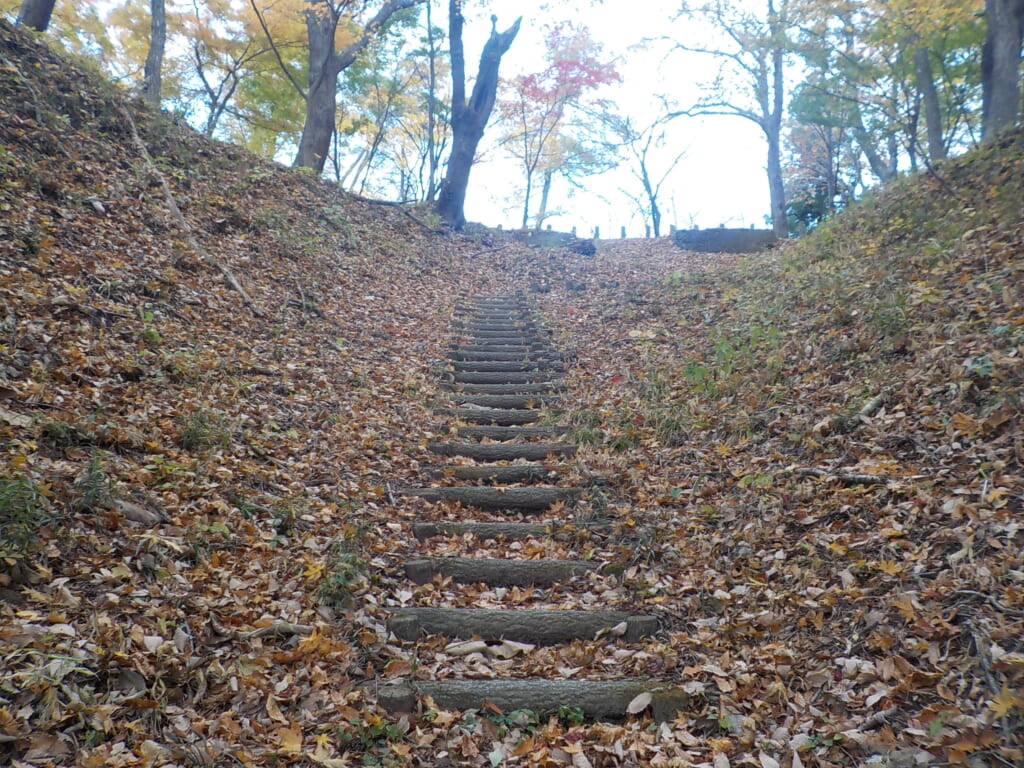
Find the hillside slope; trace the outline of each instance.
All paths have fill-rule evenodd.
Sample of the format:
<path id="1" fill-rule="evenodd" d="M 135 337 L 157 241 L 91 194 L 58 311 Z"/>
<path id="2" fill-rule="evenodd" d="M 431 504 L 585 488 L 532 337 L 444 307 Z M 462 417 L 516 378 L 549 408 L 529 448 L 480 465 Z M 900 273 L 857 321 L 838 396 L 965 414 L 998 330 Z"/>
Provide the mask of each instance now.
<path id="1" fill-rule="evenodd" d="M 1024 140 L 1022 134 L 889 187 L 802 242 L 746 260 L 682 252 L 663 241 L 603 242 L 596 258 L 517 245 L 496 232 L 463 239 L 434 232 L 427 213 L 352 199 L 327 184 L 197 136 L 165 115 L 154 115 L 10 26 L 0 23 L 0 557 L 0 760 L 29 765 L 486 765 L 852 765 L 1024 765 L 1024 563 L 1022 559 Z M 571 510 L 581 524 L 600 520 L 612 533 L 586 557 L 621 566 L 626 579 L 598 578 L 586 599 L 658 615 L 663 631 L 646 645 L 573 643 L 504 661 L 506 673 L 578 679 L 637 674 L 684 683 L 697 703 L 671 723 L 578 724 L 557 715 L 525 730 L 513 713 L 383 715 L 360 682 L 436 674 L 495 675 L 488 663 L 446 657 L 441 647 L 398 647 L 383 628 L 385 608 L 407 603 L 414 591 L 394 573 L 414 549 L 407 523 L 422 516 L 450 520 L 459 509 L 391 493 L 423 478 L 428 441 L 456 424 L 431 413 L 453 308 L 462 294 L 529 290 L 571 361 L 568 383 L 580 463 L 610 482 Z M 454 592 L 441 582 L 414 588 L 422 604 L 447 605 Z M 490 591 L 479 600 L 529 606 L 533 590 Z M 566 544 L 526 543 L 524 555 L 558 557 Z M 499 556 L 499 543 L 453 542 Z"/>

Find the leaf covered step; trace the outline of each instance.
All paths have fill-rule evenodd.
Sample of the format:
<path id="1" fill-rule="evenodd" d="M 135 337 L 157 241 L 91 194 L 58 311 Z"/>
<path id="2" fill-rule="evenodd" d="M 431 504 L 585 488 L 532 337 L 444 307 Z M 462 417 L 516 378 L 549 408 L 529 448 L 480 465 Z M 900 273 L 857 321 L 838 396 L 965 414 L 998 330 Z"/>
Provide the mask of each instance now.
<path id="1" fill-rule="evenodd" d="M 556 372 L 466 372 L 457 372 L 451 377 L 456 384 L 490 384 L 546 383 L 563 379 L 563 374 Z"/>
<path id="2" fill-rule="evenodd" d="M 529 443 L 517 444 L 511 443 L 495 444 L 468 443 L 457 441 L 427 443 L 427 448 L 432 452 L 448 456 L 462 456 L 485 462 L 524 460 L 529 461 L 541 461 L 550 455 L 569 456 L 576 454 L 577 446 L 567 443 Z"/>
<path id="3" fill-rule="evenodd" d="M 483 359 L 479 360 L 472 360 L 454 361 L 449 365 L 454 371 L 461 372 L 468 371 L 491 372 L 524 371 L 549 372 L 559 372 L 564 371 L 564 366 L 560 363 L 537 360 L 510 360 Z"/>
<path id="4" fill-rule="evenodd" d="M 478 710 L 488 703 L 502 712 L 525 710 L 540 712 L 556 712 L 563 707 L 579 708 L 589 720 L 621 720 L 649 709 L 651 716 L 658 722 L 673 720 L 678 712 L 689 710 L 694 704 L 692 697 L 681 689 L 666 683 L 647 681 L 618 680 L 614 681 L 521 679 L 517 680 L 468 680 L 420 681 L 381 686 L 377 692 L 379 705 L 390 711 L 403 712 L 413 711 L 420 696 L 429 696 L 439 708 L 447 710 Z"/>
<path id="5" fill-rule="evenodd" d="M 557 560 L 553 559 L 517 560 L 493 558 L 437 557 L 407 561 L 404 567 L 407 578 L 417 584 L 428 584 L 435 575 L 450 578 L 457 583 L 465 584 L 482 583 L 495 586 L 534 586 L 545 587 L 570 581 L 575 577 L 598 570 L 602 563 L 577 560 Z"/>
<path id="6" fill-rule="evenodd" d="M 453 465 L 445 466 L 433 473 L 437 477 L 445 476 L 460 479 L 477 480 L 498 483 L 514 483 L 540 479 L 559 473 L 562 467 L 551 467 L 540 464 L 512 464 L 510 465 Z"/>
<path id="7" fill-rule="evenodd" d="M 537 486 L 517 488 L 483 487 L 449 487 L 409 488 L 401 490 L 402 495 L 419 497 L 429 501 L 457 501 L 465 505 L 472 506 L 487 510 L 532 511 L 546 510 L 556 503 L 570 501 L 580 495 L 580 489 L 545 486 Z"/>
<path id="8" fill-rule="evenodd" d="M 532 408 L 558 399 L 557 395 L 553 397 L 542 394 L 528 395 L 467 395 L 458 393 L 451 396 L 457 407 L 474 406 L 489 408 L 525 409 Z"/>
<path id="9" fill-rule="evenodd" d="M 563 390 L 564 386 L 558 381 L 547 381 L 549 382 L 531 383 L 497 384 L 477 383 L 461 383 L 457 384 L 453 382 L 442 386 L 450 389 L 454 389 L 461 394 L 548 394 Z"/>
<path id="10" fill-rule="evenodd" d="M 453 417 L 466 422 L 476 424 L 494 424 L 502 426 L 520 425 L 529 424 L 538 420 L 544 415 L 551 412 L 537 409 L 519 409 L 485 408 L 474 407 L 474 408 L 438 409 L 434 413 Z"/>
<path id="11" fill-rule="evenodd" d="M 545 439 L 555 437 L 566 433 L 571 429 L 567 426 L 559 425 L 552 426 L 460 426 L 456 428 L 457 437 L 471 439 L 488 439 L 502 441 L 528 440 L 538 438 Z"/>
<path id="12" fill-rule="evenodd" d="M 600 634 L 634 643 L 656 632 L 659 625 L 658 617 L 634 615 L 621 611 L 582 610 L 497 609 L 412 607 L 399 610 L 388 621 L 388 629 L 404 641 L 414 641 L 424 634 L 438 634 L 454 638 L 467 638 L 479 637 L 484 640 L 497 640 L 506 639 L 542 645 L 552 645 L 578 639 L 593 639 Z"/>
<path id="13" fill-rule="evenodd" d="M 502 538 L 514 540 L 550 535 L 555 527 L 562 523 L 500 523 L 467 521 L 463 522 L 439 522 L 415 522 L 412 527 L 412 533 L 419 540 L 426 540 L 436 536 L 461 536 L 468 533 L 474 535 L 481 540 Z"/>

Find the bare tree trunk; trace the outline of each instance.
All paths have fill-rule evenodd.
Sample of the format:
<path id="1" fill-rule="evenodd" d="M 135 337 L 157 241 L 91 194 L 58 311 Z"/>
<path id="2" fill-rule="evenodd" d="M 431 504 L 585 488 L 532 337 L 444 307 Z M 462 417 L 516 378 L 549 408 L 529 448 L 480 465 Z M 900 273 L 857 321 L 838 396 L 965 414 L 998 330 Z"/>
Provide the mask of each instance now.
<path id="1" fill-rule="evenodd" d="M 943 130 L 939 100 L 932 71 L 930 51 L 923 47 L 917 47 L 914 52 L 915 71 L 918 89 L 924 103 L 925 122 L 927 137 L 929 161 L 933 163 L 946 158 L 946 150 L 943 138 Z"/>
<path id="2" fill-rule="evenodd" d="M 161 103 L 162 83 L 162 64 L 167 37 L 165 0 L 150 0 L 151 10 L 151 21 L 150 44 L 144 67 L 144 98 L 147 103 L 158 109 Z"/>
<path id="3" fill-rule="evenodd" d="M 528 172 L 526 175 L 526 184 L 523 197 L 524 197 L 521 229 L 528 229 L 529 221 L 529 210 L 530 202 L 532 195 L 533 172 Z"/>
<path id="4" fill-rule="evenodd" d="M 550 169 L 544 172 L 544 179 L 539 207 L 536 217 L 535 224 L 535 229 L 538 230 L 542 229 L 545 220 L 547 216 L 547 208 L 554 171 Z"/>
<path id="5" fill-rule="evenodd" d="M 660 230 L 661 214 L 660 209 L 657 203 L 657 196 L 658 192 L 651 180 L 646 163 L 647 153 L 647 148 L 645 148 L 641 164 L 640 171 L 641 181 L 648 199 L 648 210 L 651 220 L 651 228 L 648 228 L 648 237 L 651 229 L 653 227 L 654 237 L 660 237 Z"/>
<path id="6" fill-rule="evenodd" d="M 500 61 L 511 45 L 519 30 L 521 18 L 504 32 L 498 33 L 494 26 L 481 54 L 479 69 L 471 97 L 467 103 L 465 96 L 465 62 L 462 34 L 464 23 L 460 0 L 449 0 L 450 50 L 453 88 L 451 124 L 453 141 L 452 151 L 438 197 L 437 210 L 442 219 L 455 229 L 461 229 L 465 223 L 464 206 L 469 177 L 477 148 L 494 105 L 497 87 Z"/>
<path id="7" fill-rule="evenodd" d="M 46 31 L 49 25 L 54 8 L 56 0 L 23 0 L 20 9 L 18 19 L 18 24 L 32 28 L 40 32 Z"/>
<path id="8" fill-rule="evenodd" d="M 986 0 L 986 14 L 988 29 L 982 57 L 983 91 L 983 134 L 985 138 L 992 137 L 1005 128 L 1013 125 L 1019 117 L 1021 96 L 1020 87 L 1020 67 L 1022 40 L 1022 28 L 1024 24 L 1024 0 Z"/>

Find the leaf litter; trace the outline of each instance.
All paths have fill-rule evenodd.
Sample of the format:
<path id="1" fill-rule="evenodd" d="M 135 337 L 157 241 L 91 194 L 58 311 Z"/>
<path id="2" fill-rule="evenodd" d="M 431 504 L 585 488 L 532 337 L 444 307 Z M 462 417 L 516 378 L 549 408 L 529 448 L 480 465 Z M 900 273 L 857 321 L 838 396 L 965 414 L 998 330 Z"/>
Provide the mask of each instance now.
<path id="1" fill-rule="evenodd" d="M 127 106 L 196 237 L 239 281 L 262 315 L 191 248 L 167 210 L 152 170 L 131 150 L 116 91 L 3 24 L 10 77 L 2 79 L 0 222 L 2 500 L 4 523 L 0 752 L 15 765 L 536 765 L 769 766 L 1022 764 L 1024 575 L 1021 559 L 1022 453 L 1021 134 L 885 190 L 802 243 L 748 258 L 681 252 L 665 241 L 603 241 L 595 258 L 522 246 L 501 233 L 438 234 L 427 213 L 356 201 L 315 180 L 193 135 L 170 117 Z M 595 473 L 607 481 L 554 512 L 580 533 L 502 543 L 466 537 L 415 543 L 407 523 L 463 517 L 459 506 L 394 495 L 438 462 L 426 444 L 459 422 L 433 413 L 452 312 L 460 296 L 530 289 L 570 364 L 570 436 L 582 449 L 557 482 Z M 411 715 L 387 715 L 372 703 L 377 681 L 450 676 L 609 679 L 628 675 L 674 682 L 691 694 L 694 706 L 669 723 L 651 723 L 641 696 L 622 723 L 584 723 L 572 711 L 439 713 L 428 701 Z M 389 608 L 408 606 L 619 608 L 657 614 L 663 631 L 643 644 L 605 637 L 546 648 L 451 647 L 445 637 L 396 644 L 384 628 Z M 586 558 L 602 565 L 596 575 L 552 589 L 410 585 L 397 576 L 409 556 Z"/>

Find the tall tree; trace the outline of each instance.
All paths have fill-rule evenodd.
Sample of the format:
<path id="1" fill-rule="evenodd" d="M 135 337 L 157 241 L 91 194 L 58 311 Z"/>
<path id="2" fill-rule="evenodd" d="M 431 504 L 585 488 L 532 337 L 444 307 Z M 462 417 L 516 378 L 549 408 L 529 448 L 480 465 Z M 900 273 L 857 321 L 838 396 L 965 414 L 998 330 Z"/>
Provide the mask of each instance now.
<path id="1" fill-rule="evenodd" d="M 143 94 L 146 102 L 159 109 L 161 103 L 162 87 L 162 68 L 167 36 L 167 28 L 165 0 L 150 0 L 151 18 L 149 49 L 146 58 L 144 68 Z"/>
<path id="2" fill-rule="evenodd" d="M 985 137 L 990 137 L 1016 122 L 1020 114 L 1021 91 L 1020 86 L 1020 72 L 1022 41 L 1024 34 L 1024 0 L 986 0 L 985 7 L 987 34 L 984 46 L 982 67 L 983 79 L 983 129 Z"/>
<path id="3" fill-rule="evenodd" d="M 541 209 L 534 226 L 539 229 L 542 225 L 551 184 L 555 171 L 562 162 L 561 150 L 572 145 L 559 139 L 569 112 L 578 107 L 588 91 L 620 79 L 612 63 L 600 60 L 601 46 L 593 41 L 588 29 L 563 22 L 547 28 L 545 43 L 545 67 L 537 72 L 519 75 L 506 84 L 505 95 L 499 100 L 498 107 L 506 128 L 502 143 L 521 164 L 525 181 L 523 204 L 522 228 L 528 227 L 535 179 L 539 172 L 543 180 Z"/>
<path id="4" fill-rule="evenodd" d="M 46 31 L 50 23 L 56 0 L 23 0 L 18 17 L 18 23 L 32 28 L 40 32 Z"/>
<path id="5" fill-rule="evenodd" d="M 318 174 L 322 173 L 334 133 L 337 108 L 337 82 L 339 74 L 353 63 L 383 26 L 398 11 L 419 4 L 424 0 L 386 0 L 372 17 L 365 21 L 353 40 L 341 50 L 337 50 L 337 39 L 344 25 L 359 25 L 358 21 L 351 16 L 367 5 L 360 0 L 310 0 L 304 13 L 308 48 L 307 88 L 303 89 L 281 58 L 278 62 L 305 101 L 305 117 L 294 166 L 310 168 Z M 249 1 L 260 19 L 269 42 L 277 51 L 273 37 L 254 0 Z"/>
<path id="6" fill-rule="evenodd" d="M 697 103 L 672 115 L 727 115 L 741 117 L 755 123 L 764 134 L 767 146 L 767 173 L 773 229 L 779 238 L 787 235 L 786 205 L 781 157 L 782 125 L 785 105 L 786 63 L 794 48 L 789 36 L 794 23 L 790 0 L 766 0 L 763 13 L 756 13 L 726 0 L 712 0 L 696 7 L 685 1 L 679 16 L 691 20 L 704 20 L 712 26 L 715 35 L 723 40 L 721 46 L 696 42 L 680 41 L 675 44 L 678 49 L 711 57 L 719 63 L 719 72 L 713 82 L 705 84 L 704 94 Z"/>
<path id="7" fill-rule="evenodd" d="M 499 79 L 500 62 L 519 32 L 521 17 L 501 34 L 496 29 L 497 17 L 491 16 L 492 30 L 481 54 L 477 77 L 470 98 L 466 100 L 466 82 L 465 57 L 462 36 L 464 21 L 462 10 L 462 0 L 449 0 L 449 37 L 451 69 L 453 84 L 451 110 L 452 150 L 438 196 L 437 209 L 442 219 L 455 229 L 461 229 L 465 223 L 464 206 L 470 173 L 478 146 L 494 106 Z"/>

